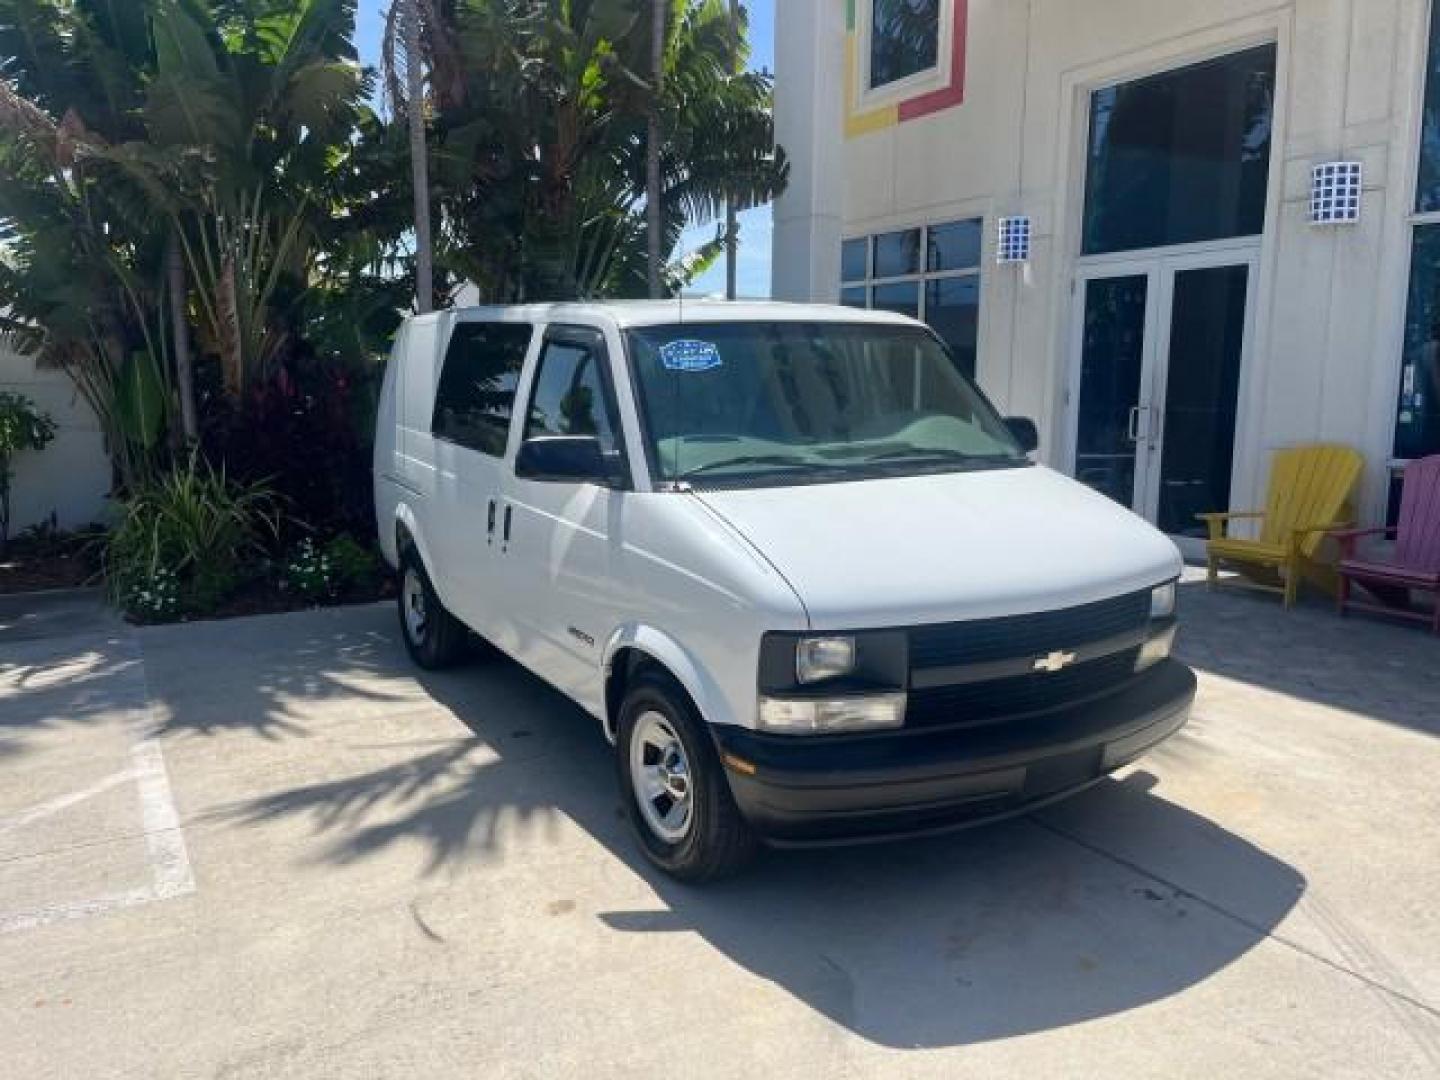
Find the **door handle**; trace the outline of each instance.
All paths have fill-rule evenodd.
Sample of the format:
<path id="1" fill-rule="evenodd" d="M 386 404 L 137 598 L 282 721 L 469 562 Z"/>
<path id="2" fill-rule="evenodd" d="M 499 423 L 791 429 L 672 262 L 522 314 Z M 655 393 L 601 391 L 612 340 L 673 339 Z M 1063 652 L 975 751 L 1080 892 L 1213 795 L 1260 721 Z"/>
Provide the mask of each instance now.
<path id="1" fill-rule="evenodd" d="M 488 504 L 487 521 L 487 543 L 493 541 L 493 537 L 496 521 L 496 501 L 491 499 Z"/>
<path id="2" fill-rule="evenodd" d="M 511 537 L 512 506 L 507 505 L 504 514 L 502 539 L 503 543 L 508 545 Z"/>
<path id="3" fill-rule="evenodd" d="M 1132 443 L 1137 443 L 1139 439 L 1139 420 L 1144 407 L 1137 405 L 1131 407 L 1129 411 L 1127 426 L 1127 438 Z"/>

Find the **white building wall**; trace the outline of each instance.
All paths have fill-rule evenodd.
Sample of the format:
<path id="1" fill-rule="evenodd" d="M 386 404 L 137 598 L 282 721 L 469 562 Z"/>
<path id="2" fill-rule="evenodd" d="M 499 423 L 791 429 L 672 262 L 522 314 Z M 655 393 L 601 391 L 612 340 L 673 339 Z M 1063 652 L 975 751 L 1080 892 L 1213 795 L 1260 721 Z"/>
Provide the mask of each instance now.
<path id="1" fill-rule="evenodd" d="M 40 452 L 24 452 L 13 461 L 16 474 L 12 490 L 12 534 L 48 519 L 53 512 L 62 528 L 78 528 L 104 519 L 111 474 L 96 416 L 62 371 L 37 367 L 32 358 L 0 348 L 0 390 L 25 395 L 57 423 L 56 438 Z"/>
<path id="2" fill-rule="evenodd" d="M 1062 463 L 1068 454 L 1073 277 L 1078 263 L 1090 91 L 1272 40 L 1278 44 L 1277 95 L 1270 176 L 1271 192 L 1255 290 L 1255 320 L 1242 379 L 1233 503 L 1253 506 L 1262 496 L 1271 449 L 1300 441 L 1335 440 L 1359 447 L 1369 462 L 1361 510 L 1370 521 L 1383 514 L 1399 374 L 1429 0 L 969 0 L 965 100 L 961 105 L 879 130 L 845 137 L 842 80 L 812 76 L 818 65 L 843 63 L 844 0 L 782 0 L 777 28 L 777 118 L 798 179 L 811 176 L 811 161 L 839 161 L 820 171 L 840 178 L 842 237 L 983 214 L 986 226 L 978 378 L 1003 411 L 1033 415 L 1041 425 L 1044 457 Z M 838 237 L 817 225 L 820 205 L 808 181 L 779 200 L 774 255 L 777 298 L 833 300 L 838 282 Z M 1365 162 L 1365 202 L 1359 226 L 1317 229 L 1307 221 L 1310 166 L 1343 157 Z M 1036 228 L 1031 263 L 1021 268 L 994 265 L 995 218 L 1010 213 L 1029 214 Z"/>

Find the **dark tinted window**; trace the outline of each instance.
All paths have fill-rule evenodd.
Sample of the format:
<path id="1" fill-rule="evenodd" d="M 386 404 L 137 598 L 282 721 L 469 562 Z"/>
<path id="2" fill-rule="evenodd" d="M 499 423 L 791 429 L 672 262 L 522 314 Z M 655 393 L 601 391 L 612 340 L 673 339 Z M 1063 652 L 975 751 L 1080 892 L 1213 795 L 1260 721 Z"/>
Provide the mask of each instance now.
<path id="1" fill-rule="evenodd" d="M 526 438 L 550 435 L 575 435 L 598 436 L 604 450 L 615 450 L 613 415 L 601 370 L 602 356 L 596 348 L 565 342 L 551 342 L 544 347 L 531 397 L 525 431 Z"/>
<path id="2" fill-rule="evenodd" d="M 844 241 L 842 245 L 842 281 L 863 281 L 868 275 L 868 237 Z"/>
<path id="3" fill-rule="evenodd" d="M 1411 459 L 1440 452 L 1440 225 L 1423 225 L 1415 229 L 1395 441 L 1395 457 Z"/>
<path id="4" fill-rule="evenodd" d="M 958 222 L 929 226 L 928 233 L 927 270 L 934 272 L 952 271 L 977 268 L 981 261 L 983 219 L 972 219 Z"/>
<path id="5" fill-rule="evenodd" d="M 940 0 L 865 0 L 873 4 L 870 70 L 870 86 L 877 88 L 938 66 Z"/>
<path id="6" fill-rule="evenodd" d="M 1423 214 L 1440 210 L 1440 8 L 1432 12 L 1426 76 L 1426 85 L 1420 141 L 1420 154 L 1416 209 Z"/>
<path id="7" fill-rule="evenodd" d="M 842 305 L 862 309 L 868 307 L 868 291 L 864 286 L 841 288 L 840 301 Z"/>
<path id="8" fill-rule="evenodd" d="M 980 292 L 980 279 L 978 275 L 938 279 L 927 282 L 925 316 L 928 323 L 948 345 L 964 373 L 972 378 L 976 375 Z"/>
<path id="9" fill-rule="evenodd" d="M 872 308 L 893 312 L 918 319 L 920 310 L 919 306 L 920 286 L 918 282 L 910 282 L 875 286 L 872 293 L 873 299 Z"/>
<path id="10" fill-rule="evenodd" d="M 920 251 L 920 230 L 916 228 L 883 234 L 875 236 L 874 267 L 874 278 L 883 278 L 915 274 L 919 271 Z"/>
<path id="11" fill-rule="evenodd" d="M 1204 63 L 1098 91 L 1092 97 L 1083 245 L 1085 255 L 1259 234 L 1264 226 L 1275 80 L 1276 47 L 1265 46 Z"/>
<path id="12" fill-rule="evenodd" d="M 463 322 L 456 325 L 447 350 L 435 401 L 432 429 L 436 436 L 497 457 L 504 454 L 518 379 L 533 331 L 529 325 Z"/>

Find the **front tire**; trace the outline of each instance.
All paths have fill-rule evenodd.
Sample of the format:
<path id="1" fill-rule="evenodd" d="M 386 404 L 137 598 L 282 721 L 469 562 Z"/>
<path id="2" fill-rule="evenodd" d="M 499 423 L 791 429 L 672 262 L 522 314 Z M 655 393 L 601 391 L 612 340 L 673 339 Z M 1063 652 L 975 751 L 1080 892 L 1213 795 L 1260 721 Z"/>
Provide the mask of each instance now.
<path id="1" fill-rule="evenodd" d="M 696 882 L 712 880 L 734 873 L 753 857 L 758 841 L 738 810 L 708 731 L 687 695 L 669 678 L 654 670 L 640 673 L 627 693 L 620 711 L 617 746 L 617 767 L 627 809 L 648 859 L 676 879 Z"/>
<path id="2" fill-rule="evenodd" d="M 401 556 L 398 611 L 402 634 L 407 650 L 416 664 L 427 670 L 437 670 L 454 665 L 463 656 L 466 634 L 464 627 L 441 603 L 419 558 L 412 550 Z"/>

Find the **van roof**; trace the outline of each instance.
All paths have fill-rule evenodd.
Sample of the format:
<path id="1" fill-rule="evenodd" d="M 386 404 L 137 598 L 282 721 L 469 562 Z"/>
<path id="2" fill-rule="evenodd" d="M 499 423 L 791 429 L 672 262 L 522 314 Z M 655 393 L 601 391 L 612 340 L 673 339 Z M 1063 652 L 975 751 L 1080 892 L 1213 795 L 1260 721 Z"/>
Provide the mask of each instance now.
<path id="1" fill-rule="evenodd" d="M 611 301 L 464 307 L 413 318 L 420 319 L 437 318 L 453 314 L 466 321 L 490 318 L 544 322 L 575 322 L 588 325 L 609 324 L 621 329 L 650 325 L 764 321 L 807 321 L 918 325 L 914 320 L 899 314 L 834 305 L 808 304 L 768 301 L 670 300 Z"/>

